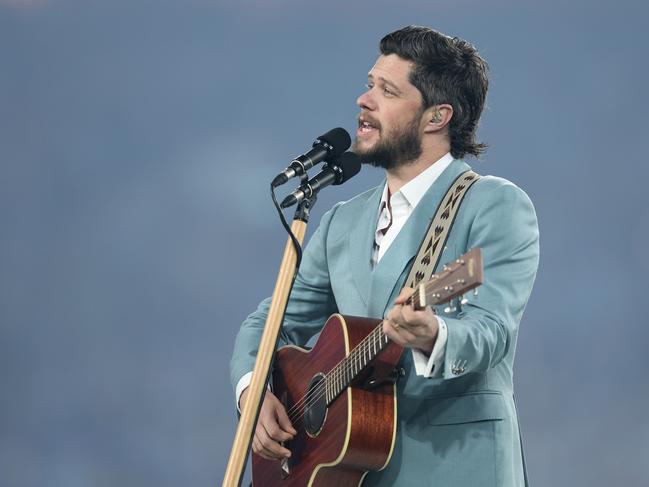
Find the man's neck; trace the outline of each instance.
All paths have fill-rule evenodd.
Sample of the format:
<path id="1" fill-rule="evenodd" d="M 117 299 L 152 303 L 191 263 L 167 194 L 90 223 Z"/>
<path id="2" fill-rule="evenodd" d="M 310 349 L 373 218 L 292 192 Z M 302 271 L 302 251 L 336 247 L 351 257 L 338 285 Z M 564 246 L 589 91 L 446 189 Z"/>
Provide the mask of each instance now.
<path id="1" fill-rule="evenodd" d="M 386 175 L 388 187 L 390 194 L 396 194 L 403 186 L 416 177 L 444 156 L 450 150 L 447 146 L 436 150 L 432 150 L 424 151 L 418 159 L 410 163 L 399 165 L 386 171 Z"/>

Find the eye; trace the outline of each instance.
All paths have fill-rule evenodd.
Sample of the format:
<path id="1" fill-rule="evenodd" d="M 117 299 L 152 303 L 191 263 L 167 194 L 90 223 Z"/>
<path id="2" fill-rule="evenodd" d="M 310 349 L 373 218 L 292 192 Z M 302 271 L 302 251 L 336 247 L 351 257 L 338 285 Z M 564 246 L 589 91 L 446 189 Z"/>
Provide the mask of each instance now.
<path id="1" fill-rule="evenodd" d="M 389 96 L 393 96 L 396 94 L 393 91 L 386 87 L 384 87 L 383 90 L 384 94 Z"/>
<path id="2" fill-rule="evenodd" d="M 368 82 L 364 85 L 367 90 L 371 90 L 372 89 L 374 85 L 373 84 Z"/>

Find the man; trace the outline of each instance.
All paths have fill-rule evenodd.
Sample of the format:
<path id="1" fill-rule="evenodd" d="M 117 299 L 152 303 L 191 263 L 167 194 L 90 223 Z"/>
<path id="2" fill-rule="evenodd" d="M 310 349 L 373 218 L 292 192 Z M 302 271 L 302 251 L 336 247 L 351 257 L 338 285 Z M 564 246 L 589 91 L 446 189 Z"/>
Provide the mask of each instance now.
<path id="1" fill-rule="evenodd" d="M 362 485 L 383 486 L 401 485 L 478 486 L 519 486 L 527 483 L 512 385 L 513 363 L 519 324 L 532 287 L 538 263 L 538 228 L 533 206 L 523 191 L 502 178 L 482 176 L 469 190 L 459 210 L 440 262 L 449 262 L 475 246 L 483 249 L 484 281 L 478 295 L 454 309 L 415 311 L 404 303 L 410 290 L 401 290 L 420 243 L 441 200 L 454 179 L 470 167 L 460 159 L 467 155 L 479 156 L 486 148 L 474 139 L 488 88 L 487 65 L 470 44 L 427 28 L 410 26 L 388 34 L 380 41 L 381 54 L 369 73 L 367 89 L 357 100 L 360 112 L 354 150 L 364 161 L 386 169 L 386 184 L 333 207 L 324 217 L 305 250 L 302 263 L 287 309 L 280 344 L 303 344 L 319 331 L 330 313 L 386 318 L 382 328 L 390 339 L 412 351 L 404 353 L 401 365 L 406 374 L 398 381 L 398 421 L 396 447 L 386 469 L 368 474 Z M 253 442 L 254 451 L 266 458 L 290 457 L 290 452 L 279 443 L 296 435 L 282 405 L 272 393 L 267 391 Z M 245 402 L 256 350 L 268 308 L 268 299 L 244 323 L 236 341 L 231 370 L 240 406 Z"/>

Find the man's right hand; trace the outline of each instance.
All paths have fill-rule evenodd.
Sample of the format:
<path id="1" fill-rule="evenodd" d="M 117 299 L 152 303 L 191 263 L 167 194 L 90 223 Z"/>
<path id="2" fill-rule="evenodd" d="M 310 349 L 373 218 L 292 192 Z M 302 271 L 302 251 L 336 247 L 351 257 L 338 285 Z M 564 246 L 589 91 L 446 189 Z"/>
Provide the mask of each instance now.
<path id="1" fill-rule="evenodd" d="M 279 460 L 290 457 L 291 453 L 288 449 L 284 448 L 280 443 L 291 439 L 298 433 L 293 427 L 282 404 L 272 392 L 267 390 L 260 412 L 252 444 L 253 451 L 264 458 L 271 460 Z M 241 394 L 239 401 L 239 405 L 242 411 L 249 391 L 247 387 Z"/>

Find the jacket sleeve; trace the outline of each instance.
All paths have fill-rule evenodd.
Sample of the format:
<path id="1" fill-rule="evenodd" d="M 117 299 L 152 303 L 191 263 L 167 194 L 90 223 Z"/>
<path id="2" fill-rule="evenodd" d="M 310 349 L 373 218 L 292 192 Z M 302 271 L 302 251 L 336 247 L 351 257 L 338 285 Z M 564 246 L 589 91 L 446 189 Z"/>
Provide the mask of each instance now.
<path id="1" fill-rule="evenodd" d="M 319 332 L 329 316 L 338 311 L 331 287 L 326 255 L 326 243 L 329 226 L 339 205 L 336 205 L 324 215 L 318 227 L 304 250 L 301 265 L 288 301 L 284 322 L 279 337 L 278 346 L 289 344 L 303 345 L 312 337 Z M 243 323 L 236 337 L 233 354 L 230 365 L 231 382 L 234 389 L 242 376 L 253 370 L 258 348 L 270 305 L 271 298 L 266 298 L 259 305 L 256 311 L 249 315 Z"/>
<path id="2" fill-rule="evenodd" d="M 520 320 L 531 292 L 538 265 L 539 253 L 539 237 L 537 219 L 532 203 L 524 192 L 509 182 L 499 185 L 489 185 L 484 201 L 478 208 L 471 221 L 467 244 L 468 249 L 478 247 L 482 249 L 484 268 L 483 281 L 477 296 L 468 295 L 468 303 L 462 306 L 457 315 L 443 316 L 448 331 L 443 376 L 448 379 L 472 372 L 484 372 L 500 363 L 505 357 L 514 352 Z"/>

